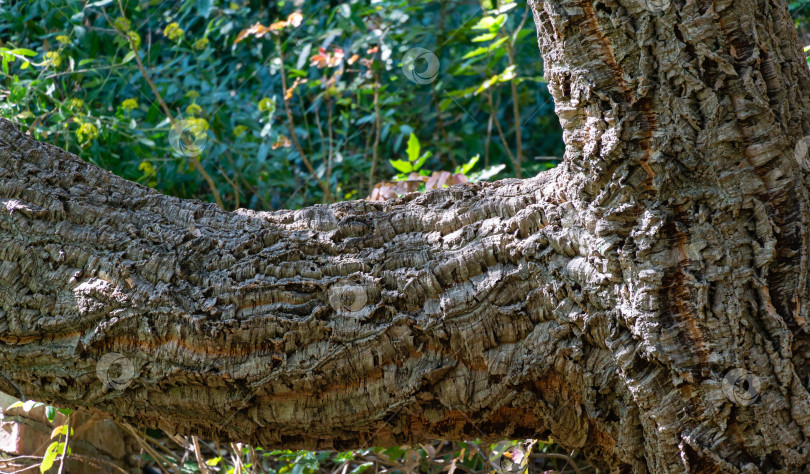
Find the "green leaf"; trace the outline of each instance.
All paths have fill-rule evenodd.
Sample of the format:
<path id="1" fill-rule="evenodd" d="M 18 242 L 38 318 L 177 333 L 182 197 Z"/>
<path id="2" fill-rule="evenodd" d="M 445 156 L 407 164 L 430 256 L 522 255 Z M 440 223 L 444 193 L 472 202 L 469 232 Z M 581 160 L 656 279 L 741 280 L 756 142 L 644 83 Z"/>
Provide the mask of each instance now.
<path id="1" fill-rule="evenodd" d="M 507 38 L 503 37 L 493 43 L 487 47 L 479 47 L 463 56 L 462 59 L 467 59 L 488 53 L 496 49 L 500 46 L 505 42 Z"/>
<path id="2" fill-rule="evenodd" d="M 497 12 L 502 14 L 516 7 L 518 3 L 513 2 L 504 5 L 497 9 Z"/>
<path id="3" fill-rule="evenodd" d="M 509 65 L 504 71 L 504 72 L 499 75 L 499 77 L 498 81 L 501 82 L 507 82 L 515 78 L 516 76 L 515 69 L 515 65 Z"/>
<path id="4" fill-rule="evenodd" d="M 218 464 L 222 459 L 221 455 L 220 457 L 211 458 L 204 463 L 208 466 L 214 466 Z"/>
<path id="5" fill-rule="evenodd" d="M 73 410 L 69 408 L 58 408 L 57 410 L 64 415 L 67 416 L 71 415 L 73 412 Z"/>
<path id="6" fill-rule="evenodd" d="M 371 462 L 367 462 L 356 466 L 351 472 L 350 470 L 350 474 L 358 474 L 363 472 L 373 465 L 373 463 Z"/>
<path id="7" fill-rule="evenodd" d="M 496 24 L 496 18 L 491 16 L 487 16 L 480 19 L 472 28 L 474 30 L 489 30 L 492 26 Z"/>
<path id="8" fill-rule="evenodd" d="M 474 155 L 470 160 L 470 161 L 463 165 L 461 171 L 465 176 L 472 170 L 479 160 L 480 156 L 478 155 Z"/>
<path id="9" fill-rule="evenodd" d="M 516 77 L 514 70 L 516 66 L 512 65 L 508 67 L 500 74 L 495 75 L 486 80 L 476 89 L 475 93 L 476 95 L 484 91 L 493 85 L 497 83 L 504 82 L 508 82 Z"/>
<path id="10" fill-rule="evenodd" d="M 54 407 L 49 405 L 45 408 L 46 416 L 49 422 L 53 422 L 53 421 L 55 417 L 56 411 Z"/>
<path id="11" fill-rule="evenodd" d="M 418 171 L 424 164 L 426 160 L 432 156 L 432 152 L 428 151 L 427 151 L 414 163 L 413 168 L 414 171 Z"/>
<path id="12" fill-rule="evenodd" d="M 413 162 L 418 159 L 420 151 L 420 144 L 418 139 L 414 133 L 411 133 L 408 141 L 407 150 L 407 154 L 409 162 Z"/>
<path id="13" fill-rule="evenodd" d="M 486 33 L 475 37 L 470 41 L 474 42 L 481 42 L 488 41 L 495 38 L 497 34 L 495 33 Z"/>
<path id="14" fill-rule="evenodd" d="M 23 403 L 22 401 L 18 401 L 7 407 L 7 410 L 19 407 L 23 407 Z"/>
<path id="15" fill-rule="evenodd" d="M 15 48 L 17 49 L 10 50 L 10 53 L 23 55 L 24 56 L 35 56 L 38 54 L 34 51 L 29 49 L 21 48 Z"/>
<path id="16" fill-rule="evenodd" d="M 409 173 L 413 171 L 413 165 L 409 161 L 399 160 L 388 160 L 394 168 L 402 173 Z"/>
<path id="17" fill-rule="evenodd" d="M 40 472 L 44 473 L 53 466 L 53 464 L 58 454 L 61 450 L 60 447 L 64 444 L 61 442 L 52 442 L 48 447 L 45 453 L 44 457 L 40 466 Z"/>
<path id="18" fill-rule="evenodd" d="M 448 98 L 444 98 L 446 99 L 441 100 L 439 104 L 439 110 L 443 112 L 447 110 L 452 103 L 452 99 Z"/>
<path id="19" fill-rule="evenodd" d="M 495 32 L 505 23 L 506 19 L 506 14 L 501 14 L 496 17 L 489 16 L 481 18 L 471 29 L 478 30 L 488 30 L 491 32 Z"/>
<path id="20" fill-rule="evenodd" d="M 127 63 L 134 59 L 136 53 L 134 52 L 136 51 L 130 51 L 130 52 L 126 54 L 121 63 L 122 65 Z"/>
<path id="21" fill-rule="evenodd" d="M 51 439 L 61 435 L 67 435 L 68 429 L 68 425 L 60 425 L 53 430 L 51 435 Z M 70 432 L 71 437 L 73 434 L 73 430 L 71 427 Z"/>

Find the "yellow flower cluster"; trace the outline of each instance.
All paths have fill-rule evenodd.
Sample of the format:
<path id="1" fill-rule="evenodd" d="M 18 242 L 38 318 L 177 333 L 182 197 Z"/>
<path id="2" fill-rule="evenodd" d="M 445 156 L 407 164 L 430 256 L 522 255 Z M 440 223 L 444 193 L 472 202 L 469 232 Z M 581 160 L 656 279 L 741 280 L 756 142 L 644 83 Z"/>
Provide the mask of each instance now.
<path id="1" fill-rule="evenodd" d="M 85 143 L 97 138 L 98 138 L 98 129 L 93 124 L 87 123 L 81 123 L 79 127 L 75 132 L 78 139 L 80 143 Z"/>
<path id="2" fill-rule="evenodd" d="M 56 35 L 56 40 L 60 43 L 64 45 L 69 44 L 71 41 L 69 37 L 65 35 L 58 35 L 57 37 Z"/>
<path id="3" fill-rule="evenodd" d="M 137 32 L 133 31 L 129 31 L 126 33 L 128 37 L 132 42 L 136 50 L 140 47 L 141 43 L 141 38 L 139 34 Z"/>
<path id="4" fill-rule="evenodd" d="M 202 110 L 200 106 L 196 104 L 190 104 L 186 109 L 186 113 L 189 115 L 196 116 L 200 115 L 202 112 Z"/>
<path id="5" fill-rule="evenodd" d="M 237 137 L 241 137 L 248 129 L 248 127 L 243 125 L 239 125 L 233 129 L 233 135 Z"/>
<path id="6" fill-rule="evenodd" d="M 276 108 L 275 97 L 272 99 L 265 97 L 259 101 L 258 107 L 261 112 L 267 112 L 271 115 L 275 113 Z"/>
<path id="7" fill-rule="evenodd" d="M 135 109 L 139 106 L 138 105 L 137 99 L 133 98 L 129 98 L 129 99 L 124 100 L 121 104 L 122 109 L 125 111 L 130 111 Z"/>
<path id="8" fill-rule="evenodd" d="M 191 129 L 196 129 L 204 131 L 209 131 L 209 124 L 206 119 L 202 118 L 191 117 L 185 119 L 186 125 Z"/>
<path id="9" fill-rule="evenodd" d="M 141 42 L 141 38 L 139 34 L 135 31 L 131 31 L 131 21 L 124 17 L 118 17 L 113 23 L 113 27 L 117 30 L 122 33 L 131 41 L 134 46 L 136 50 L 140 47 Z"/>
<path id="10" fill-rule="evenodd" d="M 62 61 L 61 57 L 58 51 L 49 51 L 45 53 L 45 60 L 46 64 L 52 65 L 55 67 L 59 67 Z"/>
<path id="11" fill-rule="evenodd" d="M 69 100 L 69 107 L 77 109 L 81 109 L 84 105 L 82 100 L 77 98 L 73 98 Z"/>
<path id="12" fill-rule="evenodd" d="M 178 22 L 173 22 L 166 26 L 163 32 L 164 36 L 168 38 L 172 41 L 176 42 L 180 40 L 184 37 L 184 32 L 179 26 Z"/>
<path id="13" fill-rule="evenodd" d="M 119 17 L 114 20 L 113 25 L 115 29 L 122 32 L 126 32 L 130 31 L 131 27 L 131 22 L 127 18 L 123 17 Z"/>
<path id="14" fill-rule="evenodd" d="M 195 50 L 201 51 L 205 49 L 208 45 L 210 41 L 206 38 L 201 38 L 201 39 L 196 40 L 193 46 Z"/>

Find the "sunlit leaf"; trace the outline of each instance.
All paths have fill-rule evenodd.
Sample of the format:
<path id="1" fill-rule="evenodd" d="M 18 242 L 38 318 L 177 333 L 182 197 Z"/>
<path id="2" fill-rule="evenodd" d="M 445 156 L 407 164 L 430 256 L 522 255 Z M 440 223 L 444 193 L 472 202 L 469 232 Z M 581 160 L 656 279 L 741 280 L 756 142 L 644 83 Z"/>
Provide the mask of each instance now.
<path id="1" fill-rule="evenodd" d="M 43 459 L 40 465 L 40 472 L 44 473 L 52 467 L 57 456 L 63 449 L 63 442 L 52 442 L 47 448 Z"/>
<path id="2" fill-rule="evenodd" d="M 413 165 L 409 161 L 399 160 L 388 160 L 394 168 L 402 173 L 410 173 L 413 169 Z"/>
<path id="3" fill-rule="evenodd" d="M 475 37 L 470 40 L 473 42 L 481 42 L 488 41 L 495 38 L 498 35 L 495 33 L 486 33 Z"/>
<path id="4" fill-rule="evenodd" d="M 490 45 L 485 47 L 479 47 L 468 53 L 463 56 L 462 59 L 467 59 L 491 52 L 493 51 L 503 44 L 508 38 L 504 37 L 499 39 Z"/>
<path id="5" fill-rule="evenodd" d="M 414 133 L 410 133 L 410 134 L 407 146 L 407 154 L 409 162 L 413 162 L 418 159 L 420 151 L 420 143 L 418 139 Z"/>

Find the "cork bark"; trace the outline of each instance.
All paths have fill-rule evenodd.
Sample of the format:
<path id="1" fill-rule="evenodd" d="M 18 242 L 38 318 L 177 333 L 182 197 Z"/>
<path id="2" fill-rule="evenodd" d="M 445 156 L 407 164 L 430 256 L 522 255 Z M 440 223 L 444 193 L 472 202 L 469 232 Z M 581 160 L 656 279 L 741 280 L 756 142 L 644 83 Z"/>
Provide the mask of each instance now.
<path id="1" fill-rule="evenodd" d="M 169 197 L 117 177 L 55 147 L 31 139 L 6 120 L 0 128 L 0 390 L 23 397 L 105 412 L 119 419 L 168 431 L 277 447 L 344 448 L 414 443 L 434 439 L 546 437 L 585 453 L 594 464 L 621 472 L 797 472 L 810 469 L 810 314 L 810 205 L 806 135 L 810 135 L 810 76 L 784 0 L 534 1 L 532 6 L 547 77 L 564 132 L 566 159 L 559 167 L 529 179 L 456 186 L 384 202 L 355 201 L 282 212 L 221 211 L 215 205 Z M 96 372 L 108 352 L 125 359 L 114 376 Z"/>

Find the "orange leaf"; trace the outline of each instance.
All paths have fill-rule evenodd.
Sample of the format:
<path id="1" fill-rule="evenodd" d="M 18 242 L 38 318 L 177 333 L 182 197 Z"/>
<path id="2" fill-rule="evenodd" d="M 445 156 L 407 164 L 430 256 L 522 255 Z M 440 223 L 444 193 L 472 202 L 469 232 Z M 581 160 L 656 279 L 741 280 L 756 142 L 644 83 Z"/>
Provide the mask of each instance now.
<path id="1" fill-rule="evenodd" d="M 337 48 L 336 47 L 335 52 L 334 54 L 329 62 L 329 66 L 332 67 L 338 66 L 342 62 L 345 55 L 342 49 L 343 48 Z"/>
<path id="2" fill-rule="evenodd" d="M 272 23 L 269 28 L 269 31 L 277 31 L 282 29 L 288 25 L 289 24 L 285 21 L 277 21 L 279 22 Z"/>
<path id="3" fill-rule="evenodd" d="M 301 12 L 296 11 L 289 15 L 286 21 L 294 27 L 297 27 L 301 25 L 303 18 L 303 14 L 302 16 Z"/>
<path id="4" fill-rule="evenodd" d="M 287 137 L 283 135 L 279 135 L 279 137 L 277 141 L 273 144 L 271 148 L 274 150 L 280 148 L 287 148 L 291 146 L 292 144 L 291 140 Z"/>
<path id="5" fill-rule="evenodd" d="M 287 100 L 291 99 L 293 95 L 294 91 L 298 85 L 303 84 L 308 82 L 308 79 L 303 79 L 300 77 L 298 77 L 287 91 L 286 90 L 285 99 Z"/>
<path id="6" fill-rule="evenodd" d="M 234 42 L 236 44 L 245 39 L 248 35 L 253 35 L 257 37 L 261 37 L 271 30 L 257 22 L 249 28 L 242 31 L 238 34 Z"/>
<path id="7" fill-rule="evenodd" d="M 351 56 L 347 61 L 348 64 L 351 65 L 355 62 L 356 62 L 359 57 L 357 54 L 355 54 Z"/>

